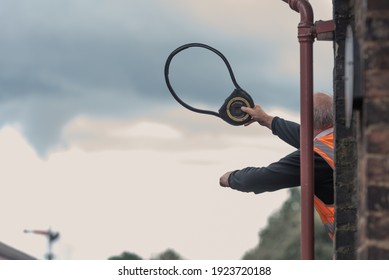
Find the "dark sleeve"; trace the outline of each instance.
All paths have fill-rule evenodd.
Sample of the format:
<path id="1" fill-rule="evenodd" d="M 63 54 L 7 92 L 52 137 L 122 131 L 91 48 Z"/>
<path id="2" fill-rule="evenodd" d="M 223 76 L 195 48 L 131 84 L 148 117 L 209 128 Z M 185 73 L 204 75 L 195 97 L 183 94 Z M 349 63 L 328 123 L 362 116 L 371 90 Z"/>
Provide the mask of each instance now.
<path id="1" fill-rule="evenodd" d="M 296 148 L 300 148 L 300 125 L 297 123 L 290 121 L 288 121 L 278 117 L 274 117 L 271 125 L 272 133 L 277 136 L 282 140 L 287 143 Z"/>
<path id="2" fill-rule="evenodd" d="M 277 162 L 273 163 L 266 167 L 249 167 L 239 170 L 234 171 L 229 177 L 229 185 L 234 189 L 245 192 L 253 192 L 257 194 L 264 192 L 269 192 L 284 188 L 299 186 L 300 182 L 300 151 L 296 151 L 281 159 Z"/>
<path id="3" fill-rule="evenodd" d="M 238 190 L 244 192 L 252 192 L 256 194 L 275 191 L 280 189 L 300 186 L 300 151 L 298 150 L 275 162 L 266 167 L 249 167 L 239 170 L 234 171 L 229 177 L 229 184 L 232 189 Z M 332 169 L 321 156 L 315 153 L 314 160 L 315 167 L 314 184 L 315 188 L 314 192 L 325 204 L 333 204 L 333 198 L 334 194 L 333 185 L 333 171 Z"/>

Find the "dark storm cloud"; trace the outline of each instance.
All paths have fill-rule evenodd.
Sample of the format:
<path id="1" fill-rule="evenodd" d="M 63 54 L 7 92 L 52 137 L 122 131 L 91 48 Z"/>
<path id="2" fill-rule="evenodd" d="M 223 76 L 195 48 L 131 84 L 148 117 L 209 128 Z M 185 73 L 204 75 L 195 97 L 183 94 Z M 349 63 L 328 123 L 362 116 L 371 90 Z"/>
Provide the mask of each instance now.
<path id="1" fill-rule="evenodd" d="M 176 13 L 173 6 L 166 5 L 170 1 L 100 1 L 0 0 L 1 11 L 0 18 L 0 66 L 0 124 L 18 123 L 29 140 L 41 155 L 57 143 L 63 126 L 71 119 L 80 114 L 117 117 L 145 114 L 156 106 L 169 106 L 175 103 L 164 86 L 163 67 L 168 54 L 179 45 L 193 41 L 199 41 L 211 44 L 225 53 L 235 71 L 236 77 L 241 86 L 251 93 L 255 100 L 263 104 L 275 104 L 297 107 L 292 95 L 289 100 L 280 94 L 291 87 L 289 83 L 263 78 L 261 71 L 271 71 L 266 66 L 272 63 L 269 56 L 249 47 L 256 41 L 247 37 L 240 38 L 223 36 L 187 20 L 183 14 Z M 218 57 L 205 52 L 189 53 L 174 60 L 171 74 L 175 86 L 187 102 L 202 103 L 216 109 L 233 88 L 226 68 Z M 294 81 L 291 89 L 298 87 Z"/>

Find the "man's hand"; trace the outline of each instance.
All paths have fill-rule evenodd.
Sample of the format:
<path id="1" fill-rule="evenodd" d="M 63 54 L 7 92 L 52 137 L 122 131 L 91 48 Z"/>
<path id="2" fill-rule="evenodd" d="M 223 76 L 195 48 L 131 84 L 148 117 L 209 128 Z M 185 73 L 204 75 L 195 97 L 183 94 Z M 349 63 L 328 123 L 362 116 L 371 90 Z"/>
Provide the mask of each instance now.
<path id="1" fill-rule="evenodd" d="M 252 117 L 252 120 L 244 125 L 247 126 L 251 124 L 256 121 L 261 125 L 264 126 L 269 127 L 267 128 L 271 129 L 271 125 L 272 123 L 273 117 L 265 113 L 265 112 L 259 105 L 255 105 L 254 108 L 247 107 L 243 106 L 241 108 L 242 111 L 248 114 Z"/>
<path id="2" fill-rule="evenodd" d="M 232 172 L 229 172 L 225 173 L 221 178 L 220 176 L 220 180 L 219 182 L 220 186 L 225 187 L 230 187 L 229 182 L 229 177 Z"/>

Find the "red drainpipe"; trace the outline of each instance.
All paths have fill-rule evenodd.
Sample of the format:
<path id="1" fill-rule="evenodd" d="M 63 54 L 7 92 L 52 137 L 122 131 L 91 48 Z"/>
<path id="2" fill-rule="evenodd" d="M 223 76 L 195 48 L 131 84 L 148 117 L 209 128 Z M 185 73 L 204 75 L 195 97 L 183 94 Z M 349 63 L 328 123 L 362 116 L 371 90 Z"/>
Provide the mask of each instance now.
<path id="1" fill-rule="evenodd" d="M 298 37 L 300 45 L 300 119 L 301 125 L 300 132 L 301 172 L 300 170 L 301 182 L 301 259 L 306 260 L 310 260 L 314 259 L 314 206 L 313 202 L 314 192 L 314 177 L 313 144 L 313 44 L 315 37 L 315 30 L 313 20 L 313 11 L 309 2 L 305 0 L 283 0 L 294 10 L 300 13 L 300 22 L 298 25 Z"/>

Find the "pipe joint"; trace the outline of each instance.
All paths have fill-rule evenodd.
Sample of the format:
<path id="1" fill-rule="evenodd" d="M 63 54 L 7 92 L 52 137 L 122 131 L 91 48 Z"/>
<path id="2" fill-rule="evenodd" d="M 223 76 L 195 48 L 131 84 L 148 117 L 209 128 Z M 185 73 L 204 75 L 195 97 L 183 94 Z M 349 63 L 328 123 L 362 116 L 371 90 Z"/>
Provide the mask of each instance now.
<path id="1" fill-rule="evenodd" d="M 301 18 L 301 23 L 312 23 L 313 25 L 313 10 L 309 2 L 305 0 L 289 0 L 288 2 L 291 9 L 292 9 L 300 14 Z"/>
<path id="2" fill-rule="evenodd" d="M 316 36 L 316 32 L 313 24 L 311 25 L 299 25 L 298 28 L 298 36 L 299 42 L 314 42 Z"/>

